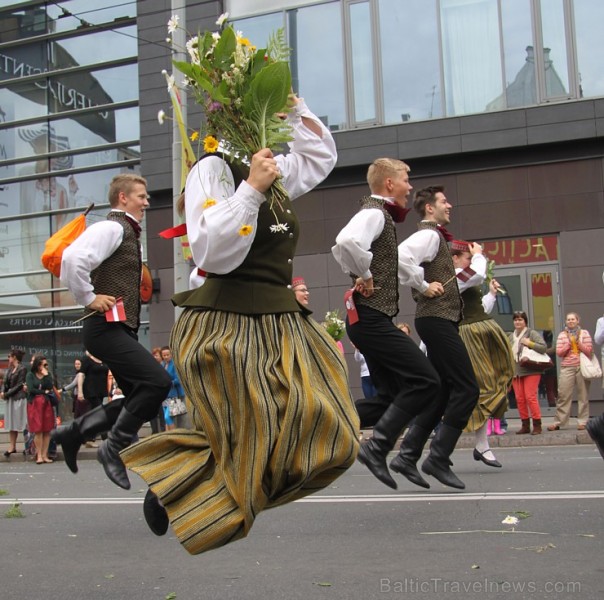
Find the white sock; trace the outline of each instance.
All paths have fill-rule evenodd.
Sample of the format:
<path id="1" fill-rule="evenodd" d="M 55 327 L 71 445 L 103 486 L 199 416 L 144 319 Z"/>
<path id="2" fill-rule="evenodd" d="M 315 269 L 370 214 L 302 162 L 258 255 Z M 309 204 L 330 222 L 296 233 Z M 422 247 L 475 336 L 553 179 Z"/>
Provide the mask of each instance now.
<path id="1" fill-rule="evenodd" d="M 487 428 L 487 421 L 479 429 L 475 431 L 475 448 L 488 460 L 496 460 L 494 455 L 490 449 L 486 430 Z"/>

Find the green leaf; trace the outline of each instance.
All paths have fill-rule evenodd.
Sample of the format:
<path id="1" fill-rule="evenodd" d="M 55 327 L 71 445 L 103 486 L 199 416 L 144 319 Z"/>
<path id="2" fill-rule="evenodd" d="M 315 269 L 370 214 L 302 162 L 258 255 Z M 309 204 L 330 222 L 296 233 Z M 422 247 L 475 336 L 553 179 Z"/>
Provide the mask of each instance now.
<path id="1" fill-rule="evenodd" d="M 290 50 L 286 43 L 285 29 L 282 26 L 270 35 L 267 46 L 267 53 L 273 61 L 283 61 L 285 62 L 289 60 Z"/>
<path id="2" fill-rule="evenodd" d="M 235 31 L 232 26 L 228 26 L 222 33 L 214 49 L 214 65 L 224 70 L 228 70 L 233 61 L 233 55 L 236 49 L 237 44 Z"/>
<path id="3" fill-rule="evenodd" d="M 260 49 L 259 48 L 250 62 L 250 73 L 253 77 L 263 68 L 267 66 L 266 53 L 266 49 Z"/>
<path id="4" fill-rule="evenodd" d="M 266 131 L 268 122 L 277 112 L 281 112 L 286 108 L 288 96 L 291 89 L 291 75 L 288 63 L 280 62 L 270 64 L 258 72 L 254 78 L 248 91 L 244 97 L 244 112 L 258 123 L 260 130 L 265 133 L 262 137 L 261 144 L 266 147 Z"/>
<path id="5" fill-rule="evenodd" d="M 196 81 L 205 77 L 197 65 L 183 61 L 179 61 L 173 60 L 173 66 L 181 72 L 186 76 Z"/>

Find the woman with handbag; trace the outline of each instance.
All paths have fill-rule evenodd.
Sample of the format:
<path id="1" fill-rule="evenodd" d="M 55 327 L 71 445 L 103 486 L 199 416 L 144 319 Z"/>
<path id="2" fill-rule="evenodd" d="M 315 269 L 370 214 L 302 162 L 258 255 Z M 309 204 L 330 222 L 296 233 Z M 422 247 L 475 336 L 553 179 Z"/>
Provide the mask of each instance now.
<path id="1" fill-rule="evenodd" d="M 516 365 L 516 369 L 512 384 L 521 420 L 521 427 L 515 434 L 528 434 L 537 435 L 542 433 L 541 413 L 538 398 L 538 389 L 542 368 L 538 366 L 527 364 L 526 357 L 523 362 L 523 354 L 527 355 L 527 349 L 546 356 L 547 346 L 542 336 L 536 331 L 528 327 L 528 317 L 524 311 L 514 311 L 513 316 L 514 331 L 508 335 L 512 344 L 512 351 Z M 533 421 L 533 429 L 531 433 L 530 424 L 531 417 Z"/>
<path id="2" fill-rule="evenodd" d="M 42 355 L 35 355 L 32 360 L 31 370 L 26 374 L 28 431 L 34 434 L 36 449 L 36 464 L 42 464 L 55 462 L 47 456 L 50 440 L 50 432 L 55 426 L 55 414 L 49 395 L 54 393 L 54 383 L 53 378 L 48 369 L 48 360 Z"/>
<path id="3" fill-rule="evenodd" d="M 576 312 L 571 312 L 566 315 L 566 327 L 557 337 L 556 354 L 562 359 L 558 387 L 558 398 L 556 406 L 556 412 L 553 425 L 548 426 L 548 431 L 557 431 L 568 422 L 574 393 L 576 389 L 578 406 L 577 421 L 577 430 L 585 430 L 589 415 L 589 396 L 590 380 L 585 378 L 581 373 L 580 358 L 582 352 L 587 358 L 591 357 L 593 350 L 592 339 L 588 331 L 580 327 L 580 317 Z"/>
<path id="4" fill-rule="evenodd" d="M 5 429 L 9 431 L 9 448 L 4 453 L 5 458 L 10 458 L 10 455 L 16 453 L 16 444 L 19 431 L 23 432 L 26 428 L 27 422 L 25 384 L 26 374 L 26 367 L 22 364 L 22 360 L 25 353 L 21 350 L 17 349 L 9 352 L 9 366 L 5 375 L 4 390 L 0 396 L 5 402 Z"/>

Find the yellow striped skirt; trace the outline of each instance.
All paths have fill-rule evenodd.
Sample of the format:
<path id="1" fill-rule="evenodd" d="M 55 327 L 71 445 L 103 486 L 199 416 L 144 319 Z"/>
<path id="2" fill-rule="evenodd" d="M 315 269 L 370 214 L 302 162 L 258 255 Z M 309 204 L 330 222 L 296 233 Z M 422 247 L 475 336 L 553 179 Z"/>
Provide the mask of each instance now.
<path id="1" fill-rule="evenodd" d="M 465 430 L 472 432 L 478 429 L 491 417 L 500 419 L 508 408 L 507 395 L 515 370 L 515 365 L 512 354 L 510 340 L 494 319 L 490 319 L 474 323 L 461 325 L 459 329 L 461 337 L 468 351 L 473 368 L 480 390 L 479 400 L 469 420 Z"/>
<path id="2" fill-rule="evenodd" d="M 311 494 L 329 485 L 354 462 L 358 449 L 359 419 L 349 392 L 346 367 L 338 348 L 322 326 L 298 313 L 252 316 L 221 312 L 186 309 L 173 328 L 170 343 L 176 368 L 185 393 L 193 430 L 178 429 L 153 435 L 124 450 L 121 455 L 127 467 L 140 475 L 158 496 L 167 511 L 173 531 L 189 553 L 196 554 L 219 547 L 246 536 L 259 512 Z"/>

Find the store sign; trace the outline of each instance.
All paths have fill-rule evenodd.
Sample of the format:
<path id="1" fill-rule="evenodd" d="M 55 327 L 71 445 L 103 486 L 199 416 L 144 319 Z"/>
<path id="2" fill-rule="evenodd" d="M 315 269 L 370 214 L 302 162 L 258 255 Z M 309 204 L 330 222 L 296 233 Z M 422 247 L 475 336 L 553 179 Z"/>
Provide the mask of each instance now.
<path id="1" fill-rule="evenodd" d="M 496 266 L 497 265 L 548 262 L 558 260 L 558 238 L 555 236 L 540 236 L 536 237 L 519 238 L 504 240 L 483 242 L 483 252 L 488 259 L 495 261 Z"/>

